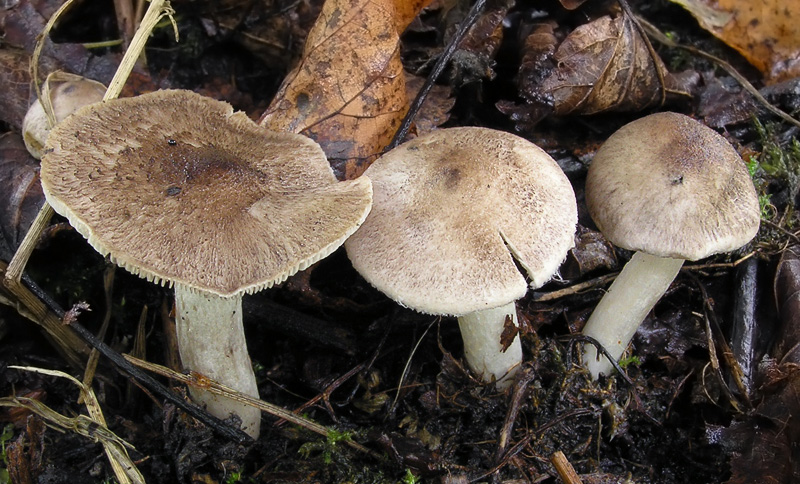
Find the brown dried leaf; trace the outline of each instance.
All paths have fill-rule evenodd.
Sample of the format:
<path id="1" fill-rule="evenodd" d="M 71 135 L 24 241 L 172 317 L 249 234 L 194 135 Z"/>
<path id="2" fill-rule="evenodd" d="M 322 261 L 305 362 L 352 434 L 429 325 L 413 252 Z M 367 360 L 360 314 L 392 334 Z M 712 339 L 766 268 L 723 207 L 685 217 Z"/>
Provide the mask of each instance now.
<path id="1" fill-rule="evenodd" d="M 0 250 L 13 253 L 16 248 L 24 237 L 30 225 L 44 202 L 44 198 L 39 181 L 39 169 L 38 164 L 28 152 L 25 147 L 20 136 L 11 133 L 7 133 L 0 136 Z M 4 254 L 0 253 L 0 256 L 9 257 L 8 253 Z"/>
<path id="2" fill-rule="evenodd" d="M 405 81 L 399 50 L 398 28 L 410 21 L 409 14 L 405 9 L 398 16 L 393 0 L 328 0 L 310 33 L 299 65 L 288 75 L 273 102 L 259 121 L 268 128 L 305 134 L 320 143 L 340 178 L 353 178 L 359 175 L 390 141 L 407 108 Z M 414 5 L 421 6 L 428 2 L 415 1 Z"/>
<path id="3" fill-rule="evenodd" d="M 538 26 L 525 41 L 525 50 L 519 77 L 520 95 L 530 104 L 520 107 L 504 101 L 498 107 L 523 126 L 533 124 L 549 114 L 563 115 L 578 114 L 585 115 L 608 111 L 637 111 L 663 103 L 669 93 L 687 95 L 680 82 L 669 73 L 661 60 L 652 51 L 631 18 L 623 14 L 613 16 L 605 16 L 576 28 L 558 46 L 554 23 L 546 23 Z"/>
<path id="4" fill-rule="evenodd" d="M 800 76 L 800 31 L 797 26 L 800 21 L 800 2 L 783 0 L 764 0 L 757 2 L 750 0 L 671 0 L 689 10 L 697 19 L 701 26 L 738 51 L 771 82 L 775 82 Z"/>
<path id="5" fill-rule="evenodd" d="M 511 316 L 506 315 L 504 322 L 503 329 L 500 336 L 501 352 L 505 353 L 508 348 L 509 348 L 516 338 L 519 332 L 519 328 L 514 322 Z"/>
<path id="6" fill-rule="evenodd" d="M 417 113 L 414 119 L 416 134 L 421 135 L 430 132 L 446 122 L 450 116 L 450 112 L 455 103 L 455 99 L 452 95 L 452 87 L 445 85 L 435 84 L 427 96 L 425 102 Z M 425 78 L 406 73 L 406 86 L 408 99 L 414 99 L 425 82 Z"/>
<path id="7" fill-rule="evenodd" d="M 773 349 L 772 356 L 780 361 L 800 364 L 800 247 L 794 245 L 787 248 L 783 253 L 777 268 L 774 283 L 774 292 L 781 326 Z"/>
<path id="8" fill-rule="evenodd" d="M 114 53 L 101 56 L 96 56 L 81 44 L 73 43 L 54 44 L 48 40 L 44 45 L 42 62 L 47 63 L 39 69 L 43 80 L 48 72 L 59 69 L 76 74 L 108 84 L 115 72 L 119 61 L 119 55 Z M 4 43 L 20 48 L 30 56 L 33 52 L 38 36 L 43 30 L 48 18 L 57 6 L 57 2 L 37 2 L 29 0 L 24 0 L 8 9 L 0 11 L 0 23 L 4 37 Z"/>
<path id="9" fill-rule="evenodd" d="M 553 56 L 558 68 L 542 82 L 540 90 L 553 96 L 556 115 L 577 114 L 590 114 L 606 111 L 636 111 L 661 103 L 664 95 L 659 79 L 666 75 L 666 69 L 661 61 L 652 57 L 646 43 L 630 18 L 625 15 L 619 15 L 615 17 L 605 16 L 575 29 L 560 45 Z"/>
<path id="10" fill-rule="evenodd" d="M 795 444 L 800 438 L 800 423 L 796 417 L 800 411 L 800 372 L 795 365 L 784 365 L 785 375 L 777 382 L 772 384 L 754 414 L 747 420 L 735 423 L 730 428 L 722 430 L 717 438 L 723 445 L 731 451 L 731 477 L 726 484 L 775 483 L 789 484 L 799 482 L 800 476 L 800 451 Z"/>
<path id="11" fill-rule="evenodd" d="M 0 85 L 6 86 L 0 100 L 0 120 L 21 131 L 22 121 L 28 109 L 30 94 L 29 56 L 19 49 L 5 48 L 0 51 Z"/>

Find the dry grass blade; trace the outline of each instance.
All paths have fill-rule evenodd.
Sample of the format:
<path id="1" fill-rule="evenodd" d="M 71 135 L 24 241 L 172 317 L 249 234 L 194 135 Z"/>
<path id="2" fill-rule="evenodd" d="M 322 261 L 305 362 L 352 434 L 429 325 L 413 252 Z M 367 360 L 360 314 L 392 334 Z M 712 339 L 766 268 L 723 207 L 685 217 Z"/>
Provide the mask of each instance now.
<path id="1" fill-rule="evenodd" d="M 290 411 L 278 406 L 236 391 L 225 386 L 203 375 L 193 372 L 186 374 L 179 373 L 165 367 L 124 354 L 123 357 L 132 364 L 141 368 L 188 385 L 201 388 L 210 393 L 234 400 L 257 408 L 269 414 L 326 437 L 331 435 L 335 431 L 314 421 L 295 414 Z M 351 447 L 370 456 L 379 457 L 375 452 L 350 439 L 343 440 Z"/>
<path id="2" fill-rule="evenodd" d="M 0 399 L 0 406 L 24 407 L 43 418 L 50 426 L 65 431 L 71 431 L 101 443 L 104 449 L 115 474 L 116 480 L 121 484 L 144 484 L 145 480 L 127 453 L 128 448 L 134 447 L 122 439 L 108 429 L 99 404 L 93 390 L 70 375 L 63 372 L 32 367 L 9 366 L 9 368 L 38 373 L 67 379 L 76 384 L 80 390 L 82 399 L 86 406 L 89 416 L 82 415 L 72 418 L 60 414 L 37 400 L 26 398 L 15 398 L 11 397 Z"/>

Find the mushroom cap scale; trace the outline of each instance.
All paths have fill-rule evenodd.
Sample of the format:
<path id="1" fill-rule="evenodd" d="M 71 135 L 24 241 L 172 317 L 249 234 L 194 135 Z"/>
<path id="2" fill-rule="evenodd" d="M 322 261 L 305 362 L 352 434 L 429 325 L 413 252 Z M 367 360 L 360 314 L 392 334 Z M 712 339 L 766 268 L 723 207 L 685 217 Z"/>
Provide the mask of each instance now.
<path id="1" fill-rule="evenodd" d="M 374 193 L 373 208 L 363 225 L 344 244 L 354 266 L 370 283 L 400 304 L 425 313 L 457 316 L 506 304 L 523 296 L 529 287 L 514 261 L 524 268 L 531 280 L 531 286 L 538 287 L 550 279 L 574 243 L 577 209 L 571 184 L 555 162 L 541 149 L 518 136 L 484 128 L 445 128 L 410 141 L 385 154 L 364 172 L 372 180 Z"/>
<path id="2" fill-rule="evenodd" d="M 664 112 L 643 117 L 620 128 L 598 150 L 588 171 L 586 182 L 586 201 L 591 216 L 604 235 L 617 246 L 662 257 L 696 260 L 741 247 L 754 237 L 759 228 L 760 214 L 757 194 L 745 165 L 736 151 L 722 136 L 706 126 L 682 114 Z"/>
<path id="3" fill-rule="evenodd" d="M 58 125 L 49 137 L 42 163 L 42 183 L 47 201 L 83 235 L 96 250 L 132 272 L 157 283 L 178 283 L 188 288 L 227 297 L 272 286 L 331 253 L 362 223 L 371 205 L 371 183 L 365 178 L 338 183 L 319 145 L 302 135 L 267 131 L 227 104 L 183 90 L 169 90 L 96 104 L 82 109 Z"/>

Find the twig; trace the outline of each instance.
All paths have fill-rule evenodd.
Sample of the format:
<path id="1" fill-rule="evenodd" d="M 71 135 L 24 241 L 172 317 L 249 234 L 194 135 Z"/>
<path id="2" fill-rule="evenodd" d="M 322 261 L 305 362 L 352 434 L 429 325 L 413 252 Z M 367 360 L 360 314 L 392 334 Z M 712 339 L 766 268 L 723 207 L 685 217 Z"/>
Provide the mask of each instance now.
<path id="1" fill-rule="evenodd" d="M 233 390 L 191 370 L 188 375 L 176 372 L 168 368 L 127 355 L 122 355 L 127 361 L 134 365 L 165 377 L 200 388 L 213 394 L 222 396 L 257 408 L 278 418 L 285 420 L 325 437 L 331 435 L 332 429 L 317 423 L 312 420 L 296 415 L 292 412 L 281 407 Z M 359 451 L 375 457 L 379 455 L 355 441 L 348 439 L 344 441 L 351 447 Z"/>
<path id="2" fill-rule="evenodd" d="M 470 29 L 478 19 L 486 3 L 486 0 L 477 0 L 473 5 L 446 47 L 437 60 L 425 82 L 412 103 L 401 124 L 385 151 L 388 151 L 402 143 L 409 131 L 414 119 L 425 101 L 427 96 L 438 78 Z"/>
<path id="3" fill-rule="evenodd" d="M 720 58 L 691 46 L 680 44 L 670 39 L 654 26 L 641 17 L 637 17 L 640 23 L 647 33 L 657 41 L 669 47 L 682 49 L 712 61 L 717 64 L 730 74 L 736 81 L 760 103 L 769 111 L 789 123 L 800 128 L 800 122 L 787 113 L 773 105 L 743 76 L 732 66 L 727 62 Z"/>
<path id="4" fill-rule="evenodd" d="M 548 292 L 533 292 L 530 297 L 533 302 L 544 302 L 558 299 L 580 293 L 587 290 L 596 288 L 612 281 L 617 277 L 618 272 L 598 277 L 579 283 L 560 289 Z"/>
<path id="5" fill-rule="evenodd" d="M 501 462 L 511 437 L 516 419 L 526 395 L 526 389 L 535 376 L 534 369 L 524 364 L 520 370 L 514 378 L 514 382 L 511 401 L 508 406 L 502 429 L 499 435 L 497 447 L 495 455 L 495 463 Z"/>

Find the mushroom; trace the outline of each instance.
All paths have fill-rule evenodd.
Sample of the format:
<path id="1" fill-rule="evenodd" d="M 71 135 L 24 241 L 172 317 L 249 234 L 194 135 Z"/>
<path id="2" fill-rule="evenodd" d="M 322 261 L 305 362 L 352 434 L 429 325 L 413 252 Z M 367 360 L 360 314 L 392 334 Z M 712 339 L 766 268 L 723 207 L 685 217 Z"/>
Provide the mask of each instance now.
<path id="1" fill-rule="evenodd" d="M 56 124 L 83 106 L 101 101 L 107 89 L 102 83 L 73 74 L 58 71 L 49 75 L 45 83 L 42 94 L 51 105 L 54 113 Z M 29 153 L 36 159 L 41 159 L 41 152 L 51 128 L 41 101 L 37 99 L 29 108 L 23 120 L 22 130 L 24 142 Z"/>
<path id="2" fill-rule="evenodd" d="M 380 157 L 364 172 L 373 181 L 373 208 L 362 226 L 345 243 L 346 251 L 355 268 L 368 282 L 400 304 L 423 313 L 457 316 L 464 344 L 465 356 L 470 368 L 486 382 L 497 381 L 500 388 L 507 386 L 523 356 L 517 332 L 516 300 L 526 293 L 529 285 L 514 261 L 526 271 L 532 287 L 539 287 L 551 278 L 573 244 L 577 218 L 576 200 L 569 181 L 553 159 L 535 145 L 515 135 L 485 128 L 465 127 L 438 130 L 403 144 Z"/>
<path id="3" fill-rule="evenodd" d="M 302 135 L 267 131 L 227 104 L 184 90 L 168 90 L 87 106 L 57 125 L 50 134 L 42 160 L 41 179 L 47 201 L 83 235 L 95 249 L 129 271 L 156 283 L 174 284 L 179 351 L 184 367 L 198 372 L 240 392 L 257 397 L 257 387 L 245 343 L 242 322 L 242 293 L 253 293 L 280 282 L 333 252 L 362 223 L 371 205 L 371 185 L 367 177 L 338 183 L 319 145 Z M 244 431 L 257 438 L 260 420 L 259 410 L 194 388 L 190 393 L 220 419 L 238 415 Z"/>
<path id="4" fill-rule="evenodd" d="M 590 215 L 604 236 L 617 246 L 636 252 L 610 287 L 587 322 L 582 334 L 596 339 L 616 361 L 621 356 L 640 324 L 676 277 L 685 259 L 693 261 L 741 247 L 753 238 L 758 231 L 760 218 L 758 198 L 745 164 L 732 146 L 719 133 L 682 114 L 665 112 L 650 115 L 627 124 L 612 135 L 596 153 L 587 174 L 585 194 Z M 593 344 L 584 346 L 583 362 L 595 379 L 601 374 L 609 375 L 613 367 L 606 357 L 599 357 Z"/>

